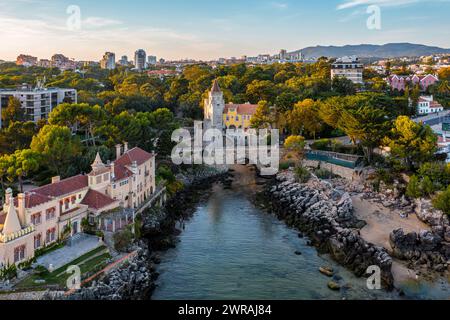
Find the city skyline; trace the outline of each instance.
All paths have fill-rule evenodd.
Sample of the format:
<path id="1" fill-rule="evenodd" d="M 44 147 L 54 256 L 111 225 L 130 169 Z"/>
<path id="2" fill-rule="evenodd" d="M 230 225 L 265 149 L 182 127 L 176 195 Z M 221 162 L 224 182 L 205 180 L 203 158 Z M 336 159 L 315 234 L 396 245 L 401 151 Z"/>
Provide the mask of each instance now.
<path id="1" fill-rule="evenodd" d="M 85 0 L 75 2 L 47 0 L 16 0 L 0 3 L 0 37 L 9 45 L 0 47 L 0 59 L 14 60 L 20 52 L 47 59 L 56 52 L 78 60 L 100 60 L 105 51 L 114 52 L 118 57 L 125 55 L 132 58 L 135 50 L 142 48 L 149 54 L 168 59 L 181 59 L 188 58 L 208 60 L 224 57 L 273 53 L 282 48 L 292 51 L 315 45 L 382 44 L 393 42 L 410 42 L 449 48 L 449 24 L 443 7 L 450 7 L 450 0 L 331 0 L 309 3 L 290 0 L 278 1 L 230 1 L 226 3 L 211 3 L 204 0 L 187 1 L 173 0 L 169 6 L 158 2 L 137 0 L 131 5 L 115 1 L 90 3 Z M 376 4 L 381 10 L 381 30 L 370 30 L 367 26 L 367 7 Z M 79 25 L 76 20 L 78 8 L 80 15 Z"/>

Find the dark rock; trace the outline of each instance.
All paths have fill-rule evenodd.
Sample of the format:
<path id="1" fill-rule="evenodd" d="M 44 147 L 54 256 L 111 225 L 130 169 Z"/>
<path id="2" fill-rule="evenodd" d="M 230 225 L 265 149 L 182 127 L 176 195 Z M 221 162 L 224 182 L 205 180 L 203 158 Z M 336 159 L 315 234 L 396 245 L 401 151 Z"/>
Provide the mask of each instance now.
<path id="1" fill-rule="evenodd" d="M 337 282 L 333 281 L 330 281 L 328 284 L 328 288 L 334 291 L 339 291 L 341 288 L 341 284 L 340 286 Z"/>
<path id="2" fill-rule="evenodd" d="M 357 220 L 354 215 L 352 199 L 348 193 L 334 192 L 332 186 L 328 184 L 317 183 L 314 187 L 295 183 L 287 174 L 285 178 L 281 173 L 275 182 L 267 187 L 266 198 L 270 200 L 272 209 L 279 219 L 283 220 L 289 225 L 297 227 L 305 236 L 309 236 L 312 240 L 307 242 L 308 245 L 316 245 L 321 253 L 329 253 L 338 262 L 352 270 L 357 276 L 364 276 L 368 267 L 374 265 L 380 266 L 382 273 L 382 279 L 385 286 L 389 288 L 393 287 L 393 278 L 391 270 L 392 260 L 385 249 L 374 246 L 363 239 L 358 231 L 354 230 L 355 226 L 364 227 L 364 222 Z"/>
<path id="3" fill-rule="evenodd" d="M 333 277 L 334 273 L 334 270 L 332 268 L 326 267 L 322 267 L 320 268 L 319 269 L 320 273 L 329 277 Z"/>

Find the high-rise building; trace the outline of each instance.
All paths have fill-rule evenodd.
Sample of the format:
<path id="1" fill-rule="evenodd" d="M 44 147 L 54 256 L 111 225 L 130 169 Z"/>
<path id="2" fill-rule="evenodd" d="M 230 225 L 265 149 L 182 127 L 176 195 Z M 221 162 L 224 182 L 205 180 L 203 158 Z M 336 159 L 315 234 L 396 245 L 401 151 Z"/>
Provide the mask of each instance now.
<path id="1" fill-rule="evenodd" d="M 140 49 L 135 52 L 135 68 L 140 71 L 144 70 L 146 67 L 146 52 L 142 49 Z"/>
<path id="2" fill-rule="evenodd" d="M 106 52 L 103 56 L 102 60 L 100 61 L 100 65 L 102 69 L 114 70 L 116 66 L 115 59 L 115 54 L 111 52 Z"/>
<path id="3" fill-rule="evenodd" d="M 22 54 L 18 56 L 16 62 L 17 65 L 21 65 L 26 67 L 35 66 L 37 65 L 38 59 L 39 58 L 35 57 L 28 55 L 26 55 Z"/>
<path id="4" fill-rule="evenodd" d="M 157 57 L 155 56 L 148 56 L 147 62 L 148 60 L 148 65 L 156 65 L 157 63 Z"/>
<path id="5" fill-rule="evenodd" d="M 288 55 L 287 50 L 283 49 L 279 51 L 281 52 L 280 53 L 279 56 L 280 60 L 286 60 Z"/>
<path id="6" fill-rule="evenodd" d="M 119 59 L 118 63 L 123 66 L 127 66 L 129 63 L 128 58 L 125 54 L 124 56 L 122 56 L 120 60 Z"/>
<path id="7" fill-rule="evenodd" d="M 343 77 L 348 79 L 352 81 L 353 83 L 358 84 L 363 84 L 363 72 L 364 66 L 356 56 L 348 56 L 337 59 L 335 63 L 332 64 L 331 71 L 331 78 L 339 77 Z"/>

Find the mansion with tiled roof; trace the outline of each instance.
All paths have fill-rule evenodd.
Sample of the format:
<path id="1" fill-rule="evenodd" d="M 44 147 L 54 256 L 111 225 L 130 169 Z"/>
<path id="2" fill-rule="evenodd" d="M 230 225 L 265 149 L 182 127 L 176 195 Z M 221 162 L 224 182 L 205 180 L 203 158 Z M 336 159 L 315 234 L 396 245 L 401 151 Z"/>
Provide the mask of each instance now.
<path id="1" fill-rule="evenodd" d="M 251 125 L 251 120 L 257 109 L 258 105 L 248 103 L 244 104 L 225 104 L 222 90 L 220 88 L 217 80 L 215 80 L 208 97 L 204 103 L 204 115 L 205 129 L 214 128 L 222 130 L 225 129 L 239 129 L 248 130 Z"/>
<path id="2" fill-rule="evenodd" d="M 0 213 L 0 265 L 8 265 L 17 264 L 27 261 L 33 257 L 36 250 L 52 244 L 57 241 L 67 231 L 74 235 L 82 231 L 81 226 L 82 220 L 86 218 L 93 222 L 102 214 L 121 207 L 126 208 L 138 208 L 147 201 L 155 191 L 155 155 L 138 148 L 129 150 L 126 142 L 124 146 L 116 145 L 116 160 L 105 164 L 98 153 L 92 165 L 92 171 L 87 175 L 79 175 L 63 180 L 58 177 L 54 177 L 51 184 L 20 194 L 14 199 L 11 188 L 7 190 L 3 209 Z"/>

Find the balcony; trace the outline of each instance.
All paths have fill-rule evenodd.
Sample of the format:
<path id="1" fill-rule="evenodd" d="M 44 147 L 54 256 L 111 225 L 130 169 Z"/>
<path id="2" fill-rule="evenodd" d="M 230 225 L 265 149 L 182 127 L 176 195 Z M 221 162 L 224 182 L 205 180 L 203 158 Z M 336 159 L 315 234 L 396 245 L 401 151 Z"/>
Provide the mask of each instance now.
<path id="1" fill-rule="evenodd" d="M 88 212 L 88 206 L 86 205 L 78 205 L 78 206 L 74 208 L 67 211 L 61 213 L 60 217 L 60 221 L 62 222 L 70 220 L 75 218 Z"/>

